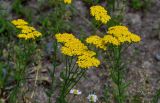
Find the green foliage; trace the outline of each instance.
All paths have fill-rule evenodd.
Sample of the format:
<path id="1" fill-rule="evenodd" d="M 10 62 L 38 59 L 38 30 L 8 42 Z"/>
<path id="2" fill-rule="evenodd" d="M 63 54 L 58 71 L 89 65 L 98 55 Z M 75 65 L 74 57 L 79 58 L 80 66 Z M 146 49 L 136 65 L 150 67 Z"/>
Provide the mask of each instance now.
<path id="1" fill-rule="evenodd" d="M 123 15 L 117 15 L 119 16 L 114 16 L 107 24 L 108 27 L 111 27 L 116 25 L 120 25 L 122 23 L 120 21 L 124 20 L 123 19 Z"/>
<path id="2" fill-rule="evenodd" d="M 140 0 L 131 0 L 131 7 L 136 10 L 145 9 L 149 8 L 151 4 L 151 0 L 142 0 L 144 1 Z"/>
<path id="3" fill-rule="evenodd" d="M 153 98 L 152 101 L 152 103 L 158 103 L 158 102 L 160 98 L 160 90 L 159 88 L 156 92 L 156 93 Z"/>
<path id="4" fill-rule="evenodd" d="M 122 103 L 126 102 L 126 91 L 125 93 L 127 86 L 128 88 L 128 83 L 124 82 L 124 77 L 125 79 L 124 73 L 125 75 L 124 71 L 125 71 L 123 66 L 122 63 L 122 58 L 121 60 L 122 56 L 121 58 L 122 54 L 121 53 L 122 47 L 116 47 L 112 46 L 114 47 L 111 46 L 113 53 L 113 65 L 111 67 L 111 71 L 110 69 L 111 75 L 111 77 L 116 86 L 116 88 L 114 88 L 113 96 L 114 94 L 115 96 L 116 102 L 118 103 Z"/>
<path id="5" fill-rule="evenodd" d="M 17 14 L 21 14 L 23 9 L 23 7 L 21 3 L 23 2 L 20 0 L 15 0 L 12 5 L 12 9 L 14 13 L 15 12 Z"/>
<path id="6" fill-rule="evenodd" d="M 140 95 L 138 94 L 134 96 L 133 97 L 133 98 L 131 102 L 132 103 L 142 103 L 142 99 Z"/>
<path id="7" fill-rule="evenodd" d="M 143 5 L 143 1 L 141 0 L 132 0 L 131 3 L 132 1 L 131 6 L 135 9 L 141 9 Z"/>
<path id="8" fill-rule="evenodd" d="M 115 10 L 116 0 L 106 0 L 107 4 L 107 7 L 110 12 Z"/>
<path id="9" fill-rule="evenodd" d="M 41 31 L 43 35 L 44 33 L 44 36 L 47 36 L 55 34 L 61 31 L 71 31 L 71 23 L 66 19 L 69 19 L 71 14 L 70 15 L 70 11 L 68 10 L 66 10 L 66 8 L 64 4 L 60 3 L 55 4 L 51 3 L 50 5 L 52 4 L 54 6 L 54 10 L 52 10 L 49 14 L 45 14 L 44 12 L 44 16 L 42 13 L 40 17 L 39 15 L 37 22 L 41 25 Z M 40 21 L 42 22 L 39 22 Z"/>
<path id="10" fill-rule="evenodd" d="M 60 76 L 62 80 L 61 89 L 60 87 L 61 91 L 60 89 L 60 95 L 57 99 L 57 103 L 68 103 L 65 99 L 67 95 L 68 95 L 70 91 L 79 81 L 84 75 L 86 72 L 86 70 L 84 69 L 82 69 L 78 67 L 76 67 L 76 62 L 72 59 L 74 58 L 66 56 L 65 59 L 66 62 L 65 63 L 66 68 L 60 73 Z"/>
<path id="11" fill-rule="evenodd" d="M 86 3 L 89 4 L 96 4 L 100 2 L 100 0 L 82 0 Z"/>
<path id="12" fill-rule="evenodd" d="M 103 98 L 105 102 L 106 103 L 111 103 L 109 102 L 110 100 L 109 101 L 110 97 L 109 99 L 111 92 L 110 94 L 110 89 L 108 85 L 106 83 L 104 90 L 104 94 Z"/>
<path id="13" fill-rule="evenodd" d="M 2 16 L 0 16 L 0 33 L 8 37 L 12 34 L 13 35 L 12 33 L 14 32 L 14 29 L 10 22 L 7 20 Z"/>
<path id="14" fill-rule="evenodd" d="M 33 17 L 33 12 L 31 11 L 34 11 L 30 8 L 26 7 L 22 5 L 22 0 L 15 0 L 12 5 L 12 11 L 16 13 L 17 15 L 21 17 L 21 16 L 26 18 L 28 21 L 29 22 L 31 22 Z"/>
<path id="15" fill-rule="evenodd" d="M 5 78 L 4 80 L 5 76 L 4 71 L 4 67 L 2 63 L 0 63 L 0 78 L 1 76 L 0 81 L 0 88 L 3 88 L 4 86 L 4 84 L 5 80 L 4 82 Z"/>

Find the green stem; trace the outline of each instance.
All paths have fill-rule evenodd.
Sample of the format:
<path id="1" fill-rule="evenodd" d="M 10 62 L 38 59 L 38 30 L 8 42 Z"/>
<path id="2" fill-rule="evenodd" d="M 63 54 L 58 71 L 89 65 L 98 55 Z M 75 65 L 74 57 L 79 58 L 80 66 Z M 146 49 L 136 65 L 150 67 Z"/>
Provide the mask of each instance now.
<path id="1" fill-rule="evenodd" d="M 111 71 L 111 75 L 114 82 L 117 86 L 118 91 L 118 95 L 116 92 L 116 96 L 118 103 L 123 103 L 124 101 L 124 97 L 123 99 L 124 93 L 123 89 L 124 90 L 122 87 L 123 83 L 122 82 L 123 76 L 123 72 L 121 68 L 121 46 L 117 46 L 119 47 L 113 47 L 113 51 L 114 55 L 113 54 L 114 58 L 114 63 L 113 67 Z"/>
<path id="2" fill-rule="evenodd" d="M 65 95 L 66 96 L 69 92 L 80 80 L 84 75 L 86 71 L 87 70 L 81 70 L 79 74 L 78 72 L 75 76 L 77 80 L 76 79 L 74 83 L 73 84 L 71 80 L 70 86 L 67 87 L 69 88 Z M 79 69 L 79 68 L 78 67 L 78 69 Z"/>

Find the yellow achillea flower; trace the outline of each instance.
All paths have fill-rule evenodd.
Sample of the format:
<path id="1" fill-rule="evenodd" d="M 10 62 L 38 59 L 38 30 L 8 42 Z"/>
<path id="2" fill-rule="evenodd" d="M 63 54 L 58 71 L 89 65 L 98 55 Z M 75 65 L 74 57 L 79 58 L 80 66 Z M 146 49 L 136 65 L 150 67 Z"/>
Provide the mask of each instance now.
<path id="1" fill-rule="evenodd" d="M 114 27 L 110 27 L 107 33 L 117 38 L 117 40 L 121 43 L 125 43 L 126 42 L 130 43 L 135 42 L 139 42 L 141 39 L 139 36 L 130 32 L 127 27 L 123 26 L 112 26 Z"/>
<path id="2" fill-rule="evenodd" d="M 55 35 L 56 38 L 58 42 L 65 43 L 70 41 L 76 38 L 75 37 L 75 36 L 71 34 L 67 33 L 62 33 L 64 34 L 59 33 Z"/>
<path id="3" fill-rule="evenodd" d="M 114 27 L 110 27 L 107 33 L 107 35 L 106 35 L 102 38 L 101 38 L 97 36 L 91 36 L 86 39 L 86 41 L 87 43 L 95 45 L 98 48 L 102 48 L 100 49 L 106 50 L 106 46 L 104 45 L 111 44 L 118 46 L 124 43 L 135 43 L 140 41 L 142 39 L 137 35 L 135 34 L 130 32 L 127 27 L 123 26 L 112 26 Z"/>
<path id="4" fill-rule="evenodd" d="M 80 55 L 84 52 L 83 51 L 88 49 L 79 39 L 75 38 L 73 34 L 64 33 L 62 34 L 57 34 L 55 35 L 58 42 L 63 43 L 64 43 L 64 45 L 61 49 L 62 53 L 69 56 L 75 56 Z"/>
<path id="5" fill-rule="evenodd" d="M 61 52 L 66 55 L 71 56 L 77 56 L 78 58 L 77 62 L 75 63 L 77 63 L 79 67 L 84 68 L 88 68 L 94 66 L 98 67 L 97 66 L 101 63 L 100 62 L 97 58 L 93 57 L 97 54 L 95 52 L 88 50 L 87 46 L 86 46 L 78 39 L 72 34 L 67 33 L 59 34 L 61 33 L 55 35 L 55 36 L 58 42 L 62 43 L 63 45 L 61 49 Z"/>
<path id="6" fill-rule="evenodd" d="M 71 4 L 72 0 L 64 0 L 64 3 L 69 4 Z"/>
<path id="7" fill-rule="evenodd" d="M 22 19 L 17 19 L 19 20 L 13 20 L 12 23 L 13 24 L 17 26 L 26 25 L 29 23 L 27 22 Z"/>
<path id="8" fill-rule="evenodd" d="M 17 19 L 19 20 L 13 20 L 12 23 L 13 24 L 17 27 L 15 28 L 21 29 L 21 33 L 17 35 L 19 36 L 16 37 L 21 38 L 26 40 L 31 39 L 35 39 L 36 37 L 40 37 L 42 34 L 33 27 L 29 26 L 28 27 L 28 22 L 25 21 L 21 19 Z"/>
<path id="9" fill-rule="evenodd" d="M 105 8 L 99 5 L 94 6 L 90 7 L 90 14 L 95 17 L 96 20 L 99 21 L 100 21 L 104 24 L 105 24 L 112 18 L 107 14 L 107 10 L 105 10 Z"/>
<path id="10" fill-rule="evenodd" d="M 102 48 L 100 49 L 106 50 L 106 45 L 105 47 L 104 42 L 102 38 L 101 37 L 94 35 L 96 36 L 91 36 L 86 39 L 86 41 L 87 43 L 95 45 L 97 48 Z"/>

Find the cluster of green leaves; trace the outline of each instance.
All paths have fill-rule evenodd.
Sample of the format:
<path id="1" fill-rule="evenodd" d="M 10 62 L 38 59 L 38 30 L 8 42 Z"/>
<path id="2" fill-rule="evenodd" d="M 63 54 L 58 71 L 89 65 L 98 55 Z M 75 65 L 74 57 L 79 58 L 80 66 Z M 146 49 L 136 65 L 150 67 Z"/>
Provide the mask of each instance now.
<path id="1" fill-rule="evenodd" d="M 140 10 L 144 9 L 144 10 L 150 7 L 151 3 L 151 0 L 131 0 L 131 4 L 130 4 L 132 8 L 136 10 Z"/>
<path id="2" fill-rule="evenodd" d="M 86 3 L 89 4 L 96 4 L 100 2 L 100 0 L 82 0 Z"/>
<path id="3" fill-rule="evenodd" d="M 67 95 L 68 95 L 70 91 L 79 81 L 84 75 L 86 72 L 86 70 L 84 69 L 82 69 L 77 66 L 76 65 L 76 60 L 75 62 L 72 56 L 71 58 L 66 56 L 65 59 L 66 63 L 64 64 L 66 65 L 65 69 L 61 72 L 60 76 L 62 80 L 61 88 L 60 93 L 60 94 L 59 98 L 58 98 L 56 103 L 68 103 L 65 99 Z"/>
<path id="4" fill-rule="evenodd" d="M 160 89 L 158 89 L 153 97 L 152 102 L 153 103 L 159 103 L 160 95 Z"/>

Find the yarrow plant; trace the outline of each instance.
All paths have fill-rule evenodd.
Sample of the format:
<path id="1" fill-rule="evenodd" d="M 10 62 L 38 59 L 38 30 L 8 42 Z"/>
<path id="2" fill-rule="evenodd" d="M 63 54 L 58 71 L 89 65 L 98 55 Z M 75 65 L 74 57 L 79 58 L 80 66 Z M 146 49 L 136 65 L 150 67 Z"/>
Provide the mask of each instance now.
<path id="1" fill-rule="evenodd" d="M 27 64 L 31 59 L 33 54 L 36 52 L 37 46 L 35 42 L 36 39 L 42 35 L 39 31 L 37 31 L 34 27 L 28 26 L 28 22 L 24 21 L 26 20 L 20 19 L 16 19 L 18 20 L 13 20 L 11 21 L 13 25 L 15 25 L 17 29 L 18 29 L 22 30 L 20 31 L 21 33 L 16 36 L 19 38 L 19 44 L 15 49 L 15 55 L 16 59 L 15 68 L 14 74 L 15 74 L 16 87 L 13 89 L 9 98 L 10 98 L 10 102 L 14 103 L 18 101 L 17 100 L 18 94 L 21 88 L 22 87 L 23 87 L 26 82 L 26 77 L 27 73 L 26 72 L 27 68 Z"/>
<path id="2" fill-rule="evenodd" d="M 100 61 L 95 57 L 96 53 L 88 49 L 88 47 L 86 46 L 78 39 L 72 34 L 66 33 L 59 33 L 55 35 L 57 42 L 58 42 L 62 44 L 61 51 L 65 56 L 66 57 L 65 59 L 66 63 L 65 64 L 66 66 L 63 72 L 61 72 L 61 78 L 63 79 L 63 83 L 62 84 L 60 97 L 58 98 L 57 103 L 66 103 L 65 96 L 70 92 L 74 92 L 72 91 L 70 91 L 78 82 L 84 75 L 87 69 L 89 69 L 91 67 L 98 67 L 100 65 Z M 81 93 L 79 92 L 77 91 L 77 93 Z M 73 90 L 75 91 L 77 90 Z"/>
<path id="3" fill-rule="evenodd" d="M 117 86 L 117 87 L 114 91 L 115 98 L 117 101 L 117 103 L 124 103 L 126 99 L 125 90 L 128 84 L 129 83 L 125 83 L 123 79 L 124 79 L 124 72 L 122 63 L 123 63 L 121 59 L 122 53 L 122 48 L 123 44 L 128 44 L 140 42 L 141 38 L 137 35 L 133 33 L 130 32 L 127 27 L 123 26 L 114 26 L 109 28 L 107 34 L 103 36 L 105 37 L 101 37 L 94 35 L 96 36 L 91 36 L 86 39 L 86 42 L 93 45 L 98 48 L 103 49 L 106 53 L 105 52 L 106 57 L 109 57 L 107 61 L 110 61 L 110 67 L 111 77 L 113 80 L 113 81 Z M 108 52 L 109 51 L 111 52 Z"/>
<path id="4" fill-rule="evenodd" d="M 100 61 L 94 57 L 96 54 L 95 52 L 88 50 L 87 46 L 84 45 L 79 39 L 75 38 L 76 37 L 72 34 L 64 33 L 62 34 L 56 34 L 56 38 L 58 42 L 63 43 L 64 43 L 64 46 L 61 47 L 61 52 L 66 55 L 69 56 L 77 56 L 78 58 L 77 62 L 76 62 L 80 68 L 89 68 L 94 66 L 97 67 L 100 65 Z"/>
<path id="5" fill-rule="evenodd" d="M 141 37 L 129 31 L 127 27 L 125 26 L 117 25 L 115 26 L 109 27 L 106 34 L 102 37 L 96 36 L 98 35 L 93 35 L 87 38 L 86 39 L 86 43 L 94 45 L 97 48 L 101 49 L 105 51 L 104 55 L 106 56 L 104 57 L 108 57 L 109 60 L 105 59 L 110 63 L 109 65 L 110 69 L 109 69 L 111 77 L 116 86 L 116 88 L 113 88 L 113 94 L 117 103 L 122 103 L 126 102 L 126 98 L 125 89 L 127 88 L 128 84 L 129 83 L 124 82 L 124 69 L 122 59 L 122 52 L 123 44 L 127 44 L 129 45 L 132 43 L 136 43 L 141 41 Z M 99 6 L 92 6 L 90 9 L 92 17 L 93 16 L 95 16 L 95 18 L 97 21 L 101 21 L 104 25 L 105 24 L 111 19 L 107 12 L 103 7 Z M 108 89 L 105 90 L 109 90 L 109 87 Z"/>
<path id="6" fill-rule="evenodd" d="M 127 27 L 123 26 L 112 26 L 114 27 L 110 27 L 106 35 L 104 35 L 104 37 L 95 36 L 91 36 L 86 39 L 86 42 L 90 44 L 95 45 L 95 47 L 102 49 L 106 51 L 105 55 L 107 56 L 105 57 L 109 57 L 109 60 L 107 60 L 112 62 L 110 62 L 111 66 L 110 67 L 111 77 L 113 81 L 117 86 L 118 87 L 114 89 L 115 100 L 116 98 L 117 103 L 124 103 L 126 99 L 126 97 L 125 90 L 128 84 L 124 82 L 124 72 L 122 63 L 123 63 L 121 59 L 122 53 L 122 48 L 123 44 L 128 44 L 140 42 L 141 38 L 137 35 L 133 33 L 130 32 Z M 107 47 L 107 51 L 106 49 Z M 109 51 L 111 52 L 108 52 Z"/>

